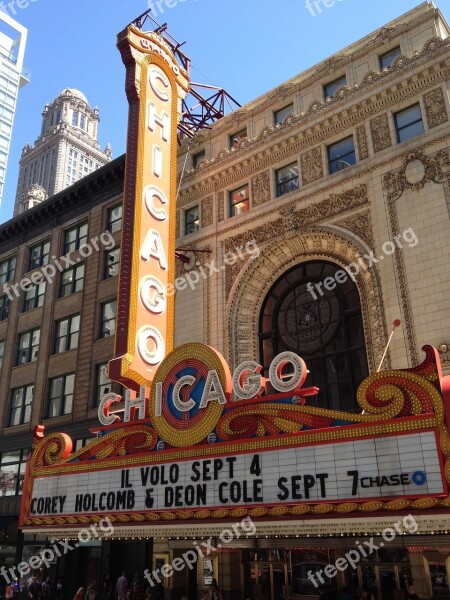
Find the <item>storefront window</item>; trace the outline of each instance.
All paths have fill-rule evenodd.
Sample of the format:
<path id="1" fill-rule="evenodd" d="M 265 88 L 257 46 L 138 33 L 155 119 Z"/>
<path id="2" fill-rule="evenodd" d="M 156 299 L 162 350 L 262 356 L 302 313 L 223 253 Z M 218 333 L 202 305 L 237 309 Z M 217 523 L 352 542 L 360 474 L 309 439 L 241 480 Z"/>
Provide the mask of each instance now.
<path id="1" fill-rule="evenodd" d="M 2 496 L 18 495 L 22 493 L 23 480 L 25 472 L 26 462 L 28 452 L 27 448 L 15 451 L 5 452 L 0 455 L 0 491 Z"/>

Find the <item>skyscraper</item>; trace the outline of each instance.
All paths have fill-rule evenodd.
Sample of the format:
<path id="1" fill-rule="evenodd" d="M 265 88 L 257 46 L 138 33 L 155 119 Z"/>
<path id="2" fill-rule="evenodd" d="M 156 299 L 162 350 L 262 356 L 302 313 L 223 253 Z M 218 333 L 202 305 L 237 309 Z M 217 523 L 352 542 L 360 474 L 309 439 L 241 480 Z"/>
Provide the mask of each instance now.
<path id="1" fill-rule="evenodd" d="M 22 153 L 15 202 L 14 215 L 21 213 L 71 185 L 76 181 L 109 162 L 112 154 L 111 148 L 108 144 L 102 153 L 97 138 L 98 134 L 99 114 L 98 108 L 91 108 L 84 94 L 77 89 L 65 88 L 52 103 L 46 105 L 42 114 L 42 123 L 40 135 L 33 145 L 25 144 Z"/>
<path id="2" fill-rule="evenodd" d="M 0 130 L 0 203 L 2 198 L 14 119 L 19 89 L 29 82 L 29 71 L 24 69 L 23 64 L 27 35 L 27 29 L 15 21 L 5 13 L 0 11 Z"/>

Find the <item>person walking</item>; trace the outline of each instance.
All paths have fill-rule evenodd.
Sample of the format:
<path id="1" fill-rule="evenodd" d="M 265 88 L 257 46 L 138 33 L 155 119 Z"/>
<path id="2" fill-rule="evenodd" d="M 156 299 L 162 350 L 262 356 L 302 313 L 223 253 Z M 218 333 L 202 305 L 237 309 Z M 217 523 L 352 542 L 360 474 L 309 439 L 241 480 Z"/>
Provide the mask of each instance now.
<path id="1" fill-rule="evenodd" d="M 222 595 L 217 583 L 216 579 L 213 579 L 212 584 L 211 584 L 208 596 L 208 600 L 222 600 Z"/>
<path id="2" fill-rule="evenodd" d="M 86 592 L 84 600 L 95 600 L 96 598 L 95 586 L 92 582 L 88 587 Z"/>
<path id="3" fill-rule="evenodd" d="M 128 585 L 128 583 L 126 577 L 126 572 L 124 571 L 123 570 L 121 575 L 118 579 L 116 585 L 116 592 L 117 600 L 126 600 L 126 596 Z"/>
<path id="4" fill-rule="evenodd" d="M 80 587 L 75 595 L 73 600 L 85 600 L 85 591 L 84 587 Z"/>

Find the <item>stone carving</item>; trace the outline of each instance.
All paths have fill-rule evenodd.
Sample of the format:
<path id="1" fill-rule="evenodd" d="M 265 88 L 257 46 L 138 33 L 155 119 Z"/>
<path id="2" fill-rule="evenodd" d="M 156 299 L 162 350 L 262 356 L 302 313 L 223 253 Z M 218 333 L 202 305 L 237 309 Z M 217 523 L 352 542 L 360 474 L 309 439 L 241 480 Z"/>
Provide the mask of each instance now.
<path id="1" fill-rule="evenodd" d="M 382 80 L 389 77 L 396 71 L 404 71 L 410 66 L 414 67 L 421 59 L 438 52 L 443 48 L 450 45 L 450 36 L 444 40 L 437 38 L 432 38 L 426 42 L 422 51 L 413 55 L 412 57 L 400 56 L 393 62 L 390 68 L 381 72 L 371 71 L 365 75 L 360 83 L 354 85 L 351 89 L 347 88 L 341 90 L 326 102 L 322 99 L 313 101 L 307 109 L 298 115 L 292 115 L 279 127 L 266 127 L 257 137 L 250 139 L 245 139 L 235 151 L 222 150 L 217 157 L 205 163 L 202 171 L 206 172 L 216 167 L 218 163 L 231 160 L 249 150 L 255 151 L 258 146 L 267 143 L 268 138 L 274 138 L 286 134 L 286 129 L 295 127 L 299 123 L 305 124 L 308 119 L 335 107 L 335 103 L 340 101 L 344 97 L 353 98 L 361 92 L 365 93 L 368 87 L 376 85 Z M 342 123 L 342 129 L 346 129 L 350 126 L 359 124 L 382 108 L 386 109 L 384 99 L 372 99 L 370 107 L 364 102 L 364 113 L 360 110 L 351 118 Z M 390 104 L 394 106 L 410 96 L 408 88 L 395 90 L 391 95 Z M 324 140 L 329 134 L 334 136 L 338 131 L 334 122 L 331 129 L 326 130 L 325 123 L 321 123 L 320 139 Z M 431 78 L 423 78 L 422 83 L 416 86 L 416 93 L 431 87 L 432 83 Z M 215 126 L 214 131 L 217 132 L 229 127 L 229 122 L 226 118 Z M 317 73 L 301 83 L 302 87 L 317 80 Z M 184 179 L 188 180 L 196 175 L 196 170 L 191 170 L 185 174 Z M 273 97 L 263 102 L 259 108 L 271 105 L 273 101 Z M 443 76 L 436 74 L 436 81 L 441 80 Z M 317 144 L 319 140 L 315 140 L 311 143 Z M 232 114 L 241 113 L 241 109 Z M 308 144 L 304 144 L 303 148 Z"/>
<path id="2" fill-rule="evenodd" d="M 360 160 L 364 160 L 369 156 L 367 139 L 365 127 L 363 124 L 356 129 L 357 134 L 357 138 L 358 150 Z"/>
<path id="3" fill-rule="evenodd" d="M 252 204 L 254 207 L 258 206 L 271 199 L 270 186 L 270 176 L 269 171 L 265 171 L 258 174 L 252 178 Z"/>
<path id="4" fill-rule="evenodd" d="M 321 147 L 316 147 L 301 155 L 302 184 L 305 185 L 323 177 L 323 167 Z"/>
<path id="5" fill-rule="evenodd" d="M 390 147 L 392 144 L 389 127 L 388 117 L 386 113 L 378 116 L 370 121 L 370 125 L 374 152 L 379 152 L 385 149 Z"/>
<path id="6" fill-rule="evenodd" d="M 430 129 L 444 123 L 448 120 L 446 106 L 442 90 L 442 88 L 438 88 L 431 91 L 424 95 L 424 100 L 427 122 Z"/>
<path id="7" fill-rule="evenodd" d="M 327 199 L 295 212 L 296 203 L 293 202 L 283 207 L 280 211 L 281 217 L 274 221 L 268 222 L 243 234 L 229 238 L 225 244 L 226 251 L 230 251 L 254 239 L 260 245 L 279 237 L 280 231 L 284 231 L 288 225 L 290 231 L 299 230 L 322 221 L 327 220 L 340 214 L 368 204 L 368 197 L 367 186 L 363 184 L 340 194 L 331 194 Z"/>
<path id="8" fill-rule="evenodd" d="M 201 201 L 201 227 L 203 228 L 213 224 L 213 196 L 209 196 Z"/>
<path id="9" fill-rule="evenodd" d="M 353 234 L 355 234 L 366 242 L 370 248 L 374 248 L 375 245 L 371 220 L 369 211 L 364 213 L 357 214 L 337 222 L 337 225 L 341 226 L 349 230 Z"/>
<path id="10" fill-rule="evenodd" d="M 448 150 L 444 149 L 431 156 L 426 157 L 421 149 L 417 149 L 405 156 L 401 167 L 398 170 L 387 173 L 384 177 L 383 183 L 389 201 L 394 201 L 401 197 L 405 189 L 420 190 L 429 182 L 441 183 L 445 181 L 450 182 L 450 163 Z M 408 166 L 415 161 L 420 161 L 423 165 L 423 178 L 419 181 L 408 179 Z"/>
<path id="11" fill-rule="evenodd" d="M 227 325 L 230 331 L 228 351 L 229 365 L 234 366 L 246 360 L 254 360 L 258 358 L 258 326 L 261 307 L 271 287 L 287 270 L 304 261 L 313 260 L 328 260 L 344 267 L 357 259 L 365 249 L 337 232 L 328 229 L 312 228 L 301 233 L 297 232 L 280 233 L 279 228 L 276 237 L 272 237 L 266 245 L 260 244 L 261 253 L 256 259 L 247 261 L 241 268 L 241 272 L 227 283 L 233 285 L 234 293 L 227 306 Z M 371 370 L 375 370 L 384 350 L 385 334 L 380 289 L 376 269 L 369 269 L 357 275 L 356 280 L 360 295 L 368 359 Z M 243 234 L 242 242 L 248 235 Z"/>
<path id="12" fill-rule="evenodd" d="M 224 191 L 219 191 L 217 194 L 217 207 L 218 221 L 220 222 L 224 220 L 224 214 L 225 206 L 224 208 L 225 195 Z"/>

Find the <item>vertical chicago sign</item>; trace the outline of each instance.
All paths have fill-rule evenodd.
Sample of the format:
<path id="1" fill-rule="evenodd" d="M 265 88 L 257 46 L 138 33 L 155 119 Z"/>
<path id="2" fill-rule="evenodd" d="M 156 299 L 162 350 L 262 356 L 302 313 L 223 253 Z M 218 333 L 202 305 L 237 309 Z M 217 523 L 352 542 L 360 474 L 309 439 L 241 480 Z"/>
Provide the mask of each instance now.
<path id="1" fill-rule="evenodd" d="M 126 70 L 126 90 L 129 103 L 129 113 L 126 172 L 124 194 L 120 276 L 115 353 L 109 367 L 110 378 L 116 380 L 133 389 L 150 384 L 158 367 L 173 345 L 174 297 L 167 295 L 167 286 L 173 280 L 175 255 L 177 118 L 179 106 L 189 87 L 188 73 L 177 63 L 169 45 L 156 33 L 144 33 L 131 25 L 119 40 L 118 45 Z"/>

